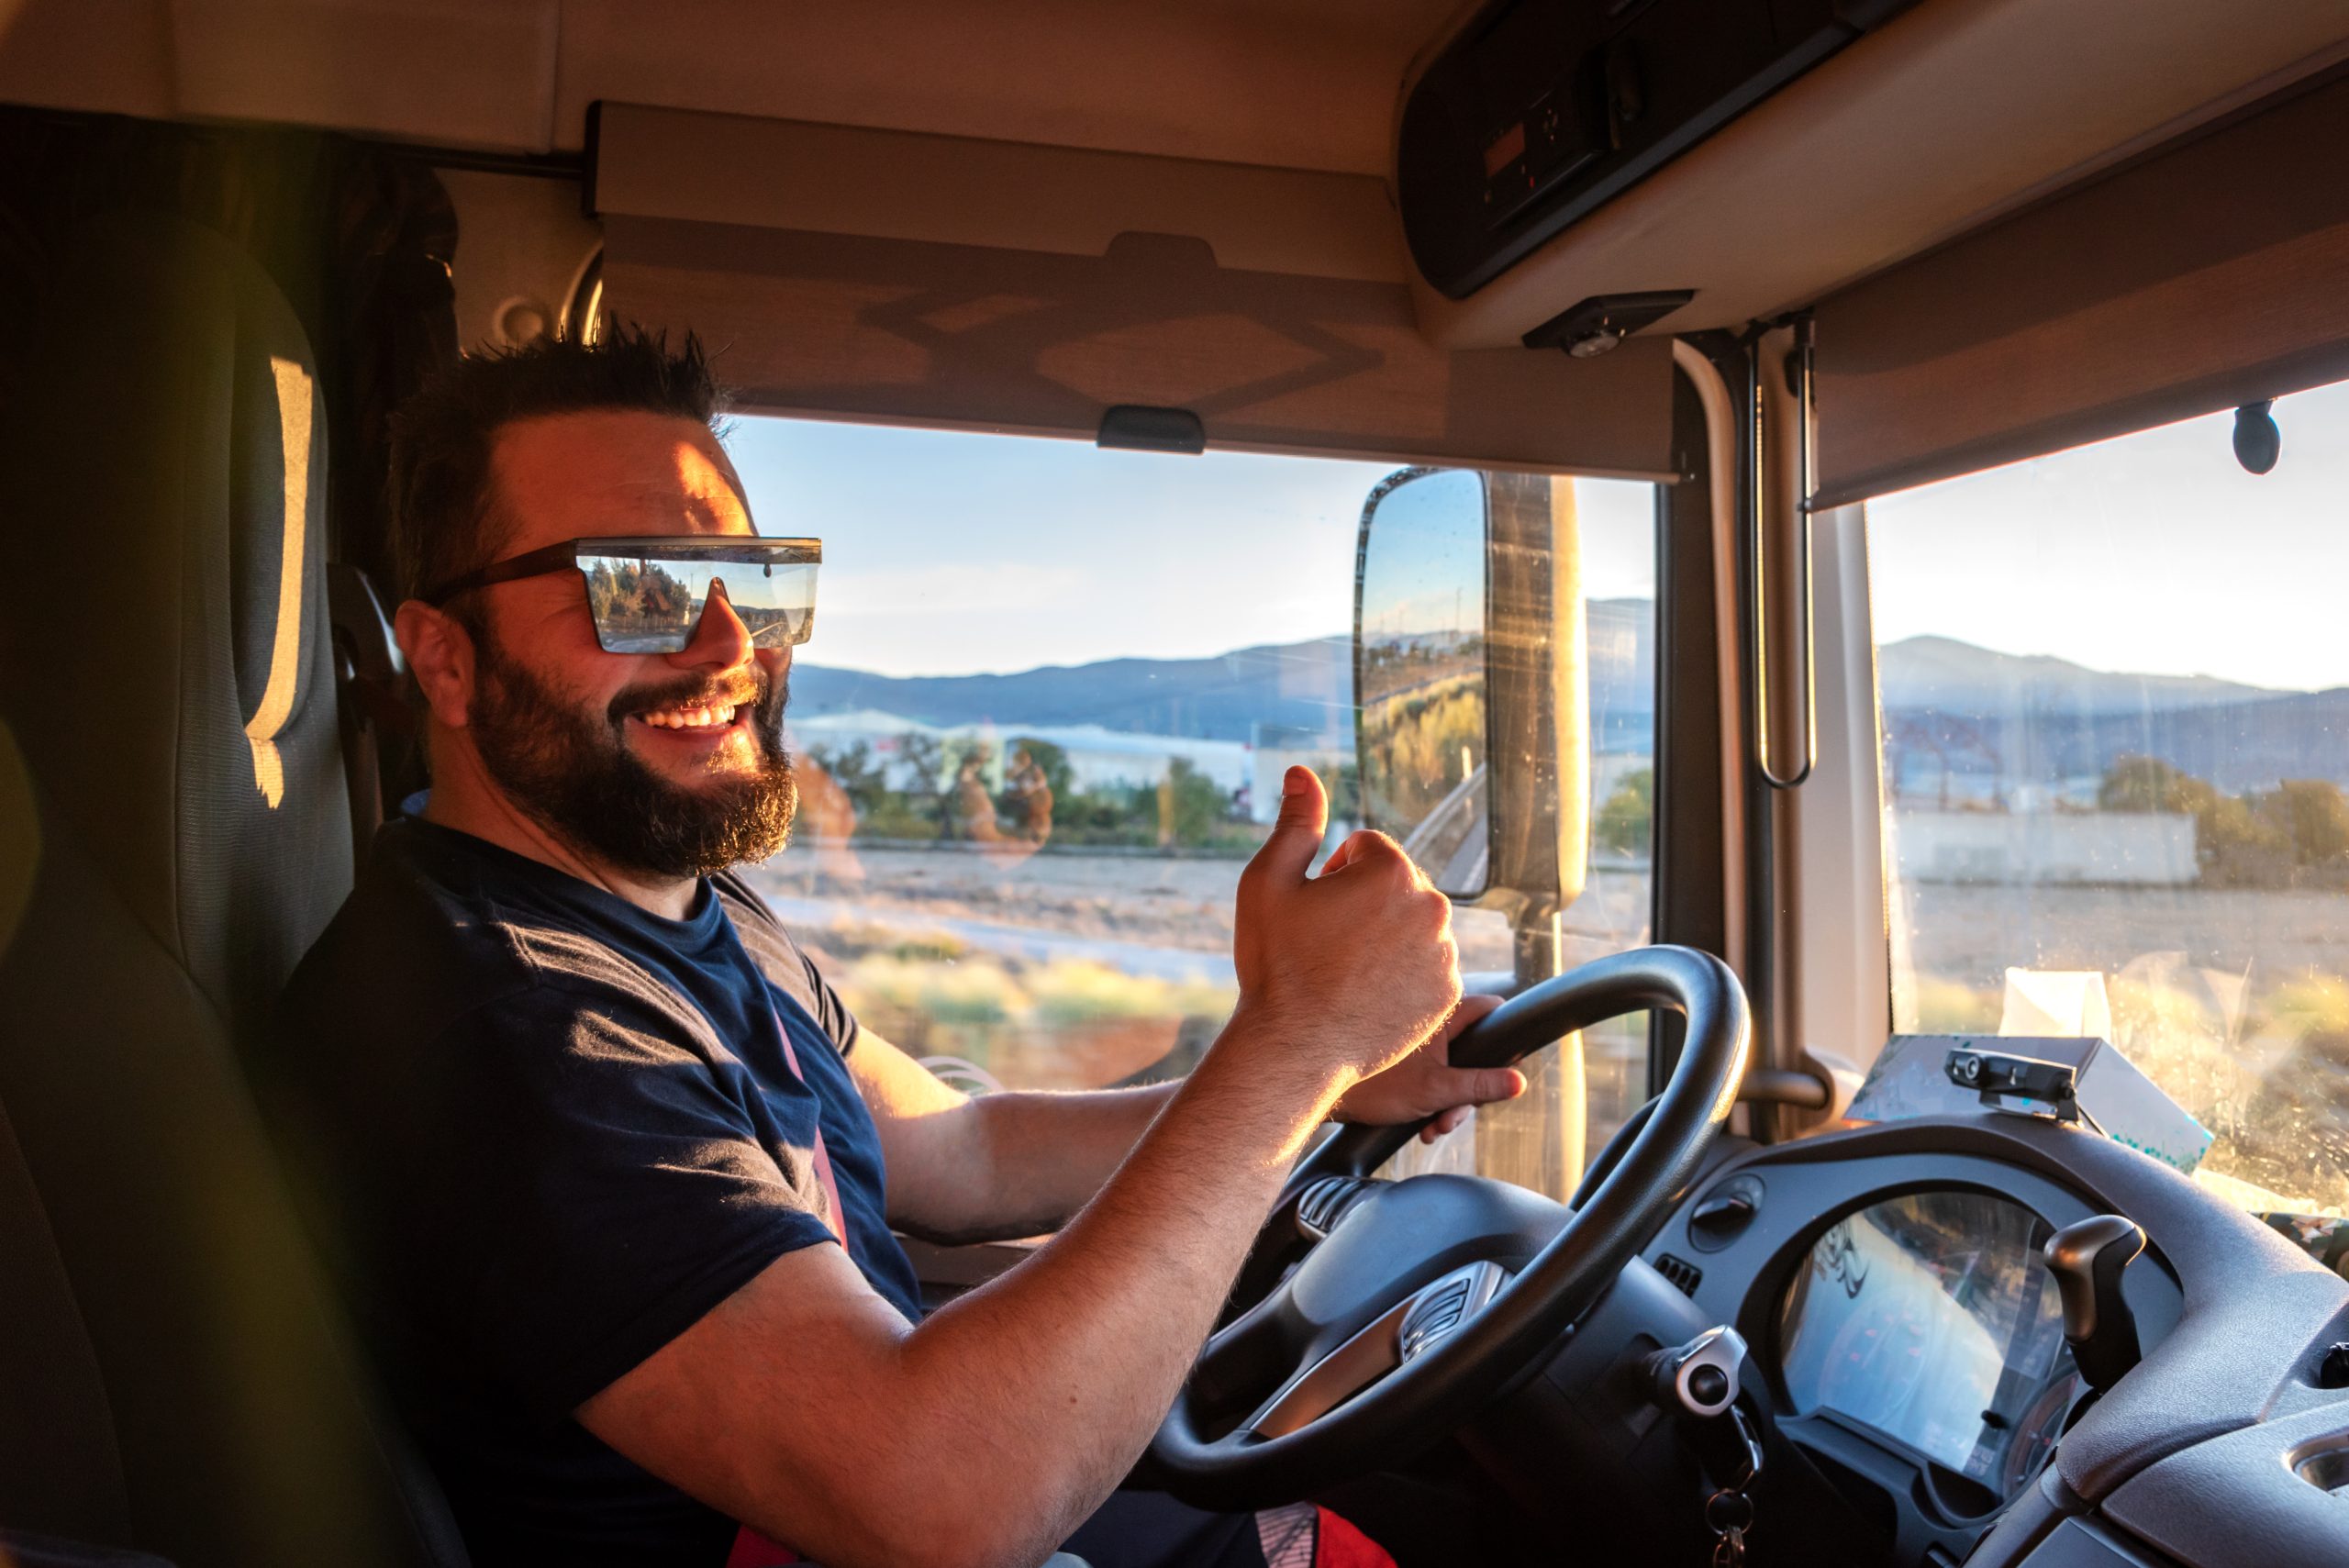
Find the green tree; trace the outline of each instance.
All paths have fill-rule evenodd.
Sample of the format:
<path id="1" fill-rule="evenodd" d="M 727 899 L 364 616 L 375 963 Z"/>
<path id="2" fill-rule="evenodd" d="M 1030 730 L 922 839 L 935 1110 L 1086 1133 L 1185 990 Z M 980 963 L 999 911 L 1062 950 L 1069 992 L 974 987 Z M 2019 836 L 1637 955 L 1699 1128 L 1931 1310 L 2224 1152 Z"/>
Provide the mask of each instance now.
<path id="1" fill-rule="evenodd" d="M 2099 785 L 2098 805 L 2103 810 L 2126 813 L 2173 813 L 2189 815 L 2195 819 L 2197 860 L 2208 871 L 2216 868 L 2226 881 L 2260 883 L 2275 879 L 2277 855 L 2289 856 L 2296 841 L 2289 824 L 2291 806 L 2277 807 L 2273 797 L 2240 797 L 2224 795 L 2213 785 L 2155 758 L 2126 755 L 2115 761 Z M 2311 801 L 2304 807 L 2315 817 L 2321 817 L 2322 806 Z"/>
<path id="2" fill-rule="evenodd" d="M 868 743 L 861 740 L 840 751 L 815 744 L 808 749 L 809 758 L 829 773 L 850 801 L 861 821 L 880 809 L 889 794 L 885 770 L 875 759 Z"/>
<path id="3" fill-rule="evenodd" d="M 2326 780 L 2286 780 L 2273 793 L 2262 798 L 2260 813 L 2282 833 L 2290 845 L 2295 863 L 2303 867 L 2342 863 L 2349 859 L 2349 800 L 2337 784 Z"/>
<path id="4" fill-rule="evenodd" d="M 1008 754 L 1016 763 L 1019 753 L 1024 750 L 1043 773 L 1047 784 L 1056 799 L 1067 798 L 1074 794 L 1073 772 L 1064 749 L 1053 743 L 1030 737 L 1016 737 L 1010 741 Z"/>
<path id="5" fill-rule="evenodd" d="M 2201 816 L 2221 798 L 2214 786 L 2154 757 L 2132 755 L 2117 759 L 2099 783 L 2097 806 L 2104 811 L 2129 813 L 2177 813 Z"/>
<path id="6" fill-rule="evenodd" d="M 2216 795 L 2208 809 L 2197 815 L 2198 856 L 2207 862 L 2218 857 L 2250 852 L 2288 854 L 2292 846 L 2288 832 L 2271 817 L 2264 802 L 2252 797 Z"/>
<path id="7" fill-rule="evenodd" d="M 896 764 L 902 775 L 897 792 L 910 798 L 928 799 L 939 796 L 946 773 L 946 759 L 937 739 L 918 731 L 907 731 L 897 738 L 896 745 Z"/>
<path id="8" fill-rule="evenodd" d="M 878 765 L 869 806 L 860 802 L 861 831 L 876 838 L 927 840 L 938 837 L 946 825 L 949 798 L 941 786 L 945 763 L 936 739 L 918 731 L 907 731 L 896 739 L 894 757 Z"/>
<path id="9" fill-rule="evenodd" d="M 1198 771 L 1189 758 L 1172 758 L 1168 770 L 1155 790 L 1160 845 L 1203 846 L 1214 836 L 1215 829 L 1230 817 L 1230 800 L 1222 789 Z"/>
<path id="10" fill-rule="evenodd" d="M 1599 808 L 1593 822 L 1593 841 L 1598 849 L 1619 855 L 1645 856 L 1651 850 L 1653 832 L 1654 775 L 1652 767 L 1627 773 Z"/>

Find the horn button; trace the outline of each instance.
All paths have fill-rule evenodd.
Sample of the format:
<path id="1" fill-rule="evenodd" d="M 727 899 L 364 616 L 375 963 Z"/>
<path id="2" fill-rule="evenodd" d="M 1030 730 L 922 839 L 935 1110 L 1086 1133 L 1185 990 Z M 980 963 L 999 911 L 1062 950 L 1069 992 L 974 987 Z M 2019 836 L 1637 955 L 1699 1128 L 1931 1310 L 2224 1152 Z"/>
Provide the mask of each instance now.
<path id="1" fill-rule="evenodd" d="M 1450 1174 L 1430 1174 L 1383 1184 L 1356 1203 L 1289 1278 L 1285 1295 L 1292 1341 L 1322 1351 L 1424 1287 L 1471 1264 L 1488 1262 L 1514 1273 L 1564 1227 L 1571 1212 L 1560 1204 L 1505 1183 Z M 1444 1318 L 1450 1300 L 1439 1290 L 1413 1306 L 1403 1327 L 1405 1338 L 1426 1345 L 1459 1325 L 1460 1316 Z M 1473 1304 L 1480 1307 L 1492 1292 L 1486 1288 Z"/>

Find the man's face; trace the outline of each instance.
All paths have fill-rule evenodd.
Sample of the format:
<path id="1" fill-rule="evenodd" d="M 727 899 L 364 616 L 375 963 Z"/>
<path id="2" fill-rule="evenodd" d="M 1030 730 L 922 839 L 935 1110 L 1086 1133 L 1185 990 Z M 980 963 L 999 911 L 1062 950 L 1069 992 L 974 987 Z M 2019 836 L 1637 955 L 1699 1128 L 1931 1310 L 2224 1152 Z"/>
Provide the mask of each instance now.
<path id="1" fill-rule="evenodd" d="M 639 872 L 683 877 L 772 854 L 786 837 L 796 795 L 781 732 L 790 660 L 789 648 L 757 649 L 735 613 L 715 594 L 688 646 L 673 654 L 612 654 L 599 646 L 580 575 L 568 571 L 478 589 L 463 606 L 476 639 L 476 675 L 467 729 L 492 781 L 527 812 L 577 847 Z M 710 432 L 696 422 L 645 413 L 596 412 L 523 420 L 499 431 L 492 459 L 499 509 L 516 530 L 496 553 L 503 559 L 575 537 L 751 533 L 754 532 L 732 466 Z"/>

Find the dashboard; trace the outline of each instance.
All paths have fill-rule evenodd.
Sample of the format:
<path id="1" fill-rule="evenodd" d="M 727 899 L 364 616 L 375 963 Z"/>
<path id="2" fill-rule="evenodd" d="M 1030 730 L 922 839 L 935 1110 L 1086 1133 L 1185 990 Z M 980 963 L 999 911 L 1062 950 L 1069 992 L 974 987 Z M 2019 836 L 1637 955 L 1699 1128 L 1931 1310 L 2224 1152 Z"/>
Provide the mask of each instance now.
<path id="1" fill-rule="evenodd" d="M 1893 1522 L 1897 1562 L 1921 1562 L 1932 1549 L 1955 1562 L 2046 1466 L 2083 1387 L 2063 1337 L 2060 1301 L 2040 1250 L 2054 1230 L 2104 1210 L 2065 1184 L 1987 1156 L 1947 1150 L 1909 1149 L 1796 1162 L 1757 1150 L 1698 1188 L 1651 1249 L 1651 1261 L 1700 1307 L 1740 1328 L 1765 1378 L 1783 1431 L 1865 1516 Z M 2123 1287 L 2148 1353 L 2172 1332 L 2183 1313 L 2183 1291 L 2163 1259 L 2148 1251 L 2124 1275 Z"/>
<path id="2" fill-rule="evenodd" d="M 2039 1214 L 2003 1196 L 1953 1187 L 1933 1187 L 1872 1203 L 1831 1223 L 1796 1270 L 1776 1318 L 1777 1380 L 1793 1417 L 1831 1414 L 1897 1449 L 2002 1500 L 2021 1489 L 2052 1456 L 2062 1424 L 2085 1388 L 2065 1342 L 2057 1289 L 2040 1251 L 2054 1229 Z"/>
<path id="3" fill-rule="evenodd" d="M 2327 1363 L 2328 1349 L 2349 1339 L 2349 1283 L 2165 1166 L 2092 1132 L 1989 1112 L 1871 1127 L 1765 1147 L 1725 1138 L 1668 1219 L 1544 1368 L 1463 1442 L 1527 1505 L 1603 1548 L 1674 1561 L 1708 1542 L 1681 1525 L 1700 1514 L 1704 1485 L 1682 1436 L 1620 1369 L 1724 1323 L 1748 1345 L 1742 1378 L 1766 1413 L 1773 1458 L 1758 1488 L 1749 1562 L 1882 1563 L 1911 1568 L 2271 1568 L 2349 1563 L 2349 1350 Z M 2144 1228 L 2149 1244 L 2121 1278 L 2143 1353 L 2135 1368 L 2091 1399 L 2063 1336 L 2059 1296 L 2040 1250 L 2055 1230 L 2098 1214 L 2122 1214 Z"/>

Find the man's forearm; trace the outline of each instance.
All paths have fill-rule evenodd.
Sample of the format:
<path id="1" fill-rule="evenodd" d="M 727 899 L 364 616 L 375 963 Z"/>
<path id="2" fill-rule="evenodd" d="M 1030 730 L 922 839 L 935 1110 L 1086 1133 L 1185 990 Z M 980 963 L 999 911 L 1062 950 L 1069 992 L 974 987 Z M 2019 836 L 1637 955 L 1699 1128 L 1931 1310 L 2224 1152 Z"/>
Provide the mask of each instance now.
<path id="1" fill-rule="evenodd" d="M 900 1222 L 931 1240 L 966 1242 L 1029 1237 L 1058 1230 L 1097 1193 L 1175 1094 L 1175 1083 L 1134 1087 L 1078 1092 L 1014 1091 L 983 1095 L 954 1114 L 967 1119 L 961 1130 L 966 1152 L 955 1181 L 930 1183 L 918 1213 L 907 1212 Z"/>
<path id="2" fill-rule="evenodd" d="M 1175 1394 L 1286 1173 L 1344 1085 L 1333 1076 L 1306 1071 L 1268 1074 L 1242 1071 L 1249 1055 L 1211 1056 L 1185 1085 L 1161 1093 L 1165 1108 L 1097 1195 L 1051 1244 L 1006 1275 L 939 1310 L 906 1339 L 900 1362 L 910 1431 L 991 1433 L 986 1451 L 917 1462 L 944 1518 L 966 1517 L 1003 1496 L 1019 1495 L 1036 1509 L 1033 1544 L 1049 1549 L 1107 1493 L 1138 1456 Z"/>

